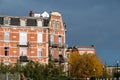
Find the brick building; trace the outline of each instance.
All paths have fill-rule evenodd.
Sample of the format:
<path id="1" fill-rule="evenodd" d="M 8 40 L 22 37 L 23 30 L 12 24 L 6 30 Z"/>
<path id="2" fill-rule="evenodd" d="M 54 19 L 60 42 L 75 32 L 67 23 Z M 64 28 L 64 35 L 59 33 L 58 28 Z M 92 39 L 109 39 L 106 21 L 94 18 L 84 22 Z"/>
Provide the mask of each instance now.
<path id="1" fill-rule="evenodd" d="M 46 13 L 48 12 L 44 12 L 41 14 L 37 14 L 31 11 L 30 12 L 28 17 L 8 16 L 0 16 L 0 62 L 2 62 L 5 64 L 13 64 L 17 62 L 17 61 L 26 62 L 31 60 L 33 61 L 37 61 L 41 63 L 46 64 L 48 63 L 49 59 L 53 59 L 52 60 L 56 59 L 58 60 L 60 56 L 64 57 L 65 53 L 65 48 L 66 42 L 65 44 L 66 27 L 62 20 L 62 17 L 60 12 L 54 11 L 50 12 L 50 14 Z"/>
<path id="2" fill-rule="evenodd" d="M 93 54 L 97 53 L 96 52 L 94 45 L 90 45 L 92 46 L 80 46 L 68 47 L 67 52 L 72 52 L 70 51 L 75 52 L 76 50 L 79 54 L 83 55 L 85 53 L 90 54 L 88 53 Z"/>

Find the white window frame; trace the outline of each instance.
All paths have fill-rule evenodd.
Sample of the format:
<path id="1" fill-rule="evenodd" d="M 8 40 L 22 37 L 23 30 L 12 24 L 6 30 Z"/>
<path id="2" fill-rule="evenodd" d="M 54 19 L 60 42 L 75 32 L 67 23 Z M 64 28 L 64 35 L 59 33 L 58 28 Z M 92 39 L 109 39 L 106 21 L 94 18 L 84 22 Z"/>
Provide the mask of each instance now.
<path id="1" fill-rule="evenodd" d="M 22 56 L 27 56 L 27 47 L 20 47 L 19 51 L 20 49 L 20 51 L 19 55 Z"/>
<path id="2" fill-rule="evenodd" d="M 9 18 L 7 17 L 5 18 L 4 19 L 4 25 L 8 26 L 10 22 Z"/>
<path id="3" fill-rule="evenodd" d="M 58 35 L 58 43 L 61 44 L 62 44 L 62 36 L 60 35 Z"/>
<path id="4" fill-rule="evenodd" d="M 62 55 L 62 50 L 59 50 L 59 55 Z"/>
<path id="5" fill-rule="evenodd" d="M 52 20 L 52 27 L 55 28 L 56 28 L 56 21 L 54 20 Z"/>
<path id="6" fill-rule="evenodd" d="M 4 36 L 4 40 L 5 42 L 9 42 L 10 40 L 10 32 L 9 31 L 5 31 Z"/>
<path id="7" fill-rule="evenodd" d="M 51 49 L 50 52 L 51 57 L 54 57 L 54 49 Z"/>
<path id="8" fill-rule="evenodd" d="M 20 32 L 19 35 L 19 44 L 22 45 L 27 45 L 27 32 Z"/>
<path id="9" fill-rule="evenodd" d="M 42 27 L 42 21 L 40 20 L 37 21 L 37 26 L 40 27 Z"/>
<path id="10" fill-rule="evenodd" d="M 40 46 L 38 49 L 38 57 L 42 57 L 43 56 L 42 52 L 42 48 Z"/>
<path id="11" fill-rule="evenodd" d="M 54 35 L 52 33 L 50 36 L 50 44 L 54 44 Z"/>
<path id="12" fill-rule="evenodd" d="M 4 60 L 4 65 L 10 65 L 10 61 L 8 60 Z"/>
<path id="13" fill-rule="evenodd" d="M 37 33 L 37 41 L 38 43 L 42 43 L 43 41 L 43 34 L 41 33 Z"/>
<path id="14" fill-rule="evenodd" d="M 26 25 L 26 21 L 22 19 L 20 21 L 20 26 L 21 26 L 25 27 Z"/>
<path id="15" fill-rule="evenodd" d="M 60 29 L 60 21 L 56 21 L 56 28 L 59 29 Z"/>

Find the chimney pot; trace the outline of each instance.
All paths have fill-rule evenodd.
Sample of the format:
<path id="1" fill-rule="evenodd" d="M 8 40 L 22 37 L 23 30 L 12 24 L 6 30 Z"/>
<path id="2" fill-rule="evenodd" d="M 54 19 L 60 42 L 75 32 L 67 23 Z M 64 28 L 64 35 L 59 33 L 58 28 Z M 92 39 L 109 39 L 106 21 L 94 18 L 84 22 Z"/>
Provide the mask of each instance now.
<path id="1" fill-rule="evenodd" d="M 30 17 L 34 17 L 34 12 L 32 11 L 30 11 L 29 15 Z"/>

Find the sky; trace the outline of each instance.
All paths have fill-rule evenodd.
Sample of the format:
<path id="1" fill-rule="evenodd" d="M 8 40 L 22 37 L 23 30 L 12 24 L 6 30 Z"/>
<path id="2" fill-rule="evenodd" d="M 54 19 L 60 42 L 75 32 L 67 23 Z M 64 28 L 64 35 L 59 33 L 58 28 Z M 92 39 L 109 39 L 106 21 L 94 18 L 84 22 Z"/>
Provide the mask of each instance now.
<path id="1" fill-rule="evenodd" d="M 96 52 L 97 56 L 101 58 L 102 62 L 107 64 L 108 65 L 115 65 L 117 60 L 120 62 L 120 0 L 0 0 L 0 15 L 19 16 L 28 16 L 29 11 L 31 10 L 35 12 L 36 13 L 42 13 L 46 10 L 49 14 L 50 11 L 57 11 L 61 12 L 63 20 L 66 23 L 67 27 L 66 41 L 69 47 L 70 46 L 88 46 L 95 45 Z"/>

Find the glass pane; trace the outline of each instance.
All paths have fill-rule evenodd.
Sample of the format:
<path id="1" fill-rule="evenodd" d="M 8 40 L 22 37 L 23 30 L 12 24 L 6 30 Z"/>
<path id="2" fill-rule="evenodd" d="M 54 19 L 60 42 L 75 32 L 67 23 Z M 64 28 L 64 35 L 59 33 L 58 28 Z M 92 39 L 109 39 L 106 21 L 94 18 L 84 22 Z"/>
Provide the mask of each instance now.
<path id="1" fill-rule="evenodd" d="M 37 26 L 37 22 L 36 19 L 27 19 L 27 26 Z"/>
<path id="2" fill-rule="evenodd" d="M 10 23 L 11 25 L 15 25 L 19 26 L 20 24 L 20 19 L 18 18 L 11 18 Z"/>
<path id="3" fill-rule="evenodd" d="M 9 41 L 9 33 L 10 32 L 6 31 L 4 36 L 4 40 L 7 41 Z"/>
<path id="4" fill-rule="evenodd" d="M 20 43 L 18 44 L 23 45 L 27 45 L 27 33 L 25 32 L 20 32 L 20 42 L 19 40 Z"/>
<path id="5" fill-rule="evenodd" d="M 38 21 L 38 26 L 41 27 L 42 27 L 42 21 Z"/>
<path id="6" fill-rule="evenodd" d="M 0 24 L 3 25 L 4 23 L 4 17 L 0 17 Z"/>
<path id="7" fill-rule="evenodd" d="M 20 25 L 23 26 L 25 26 L 25 21 L 23 20 L 22 19 Z"/>
<path id="8" fill-rule="evenodd" d="M 38 33 L 37 35 L 38 41 L 38 43 L 42 43 L 42 38 L 43 40 L 42 35 L 42 33 Z"/>
<path id="9" fill-rule="evenodd" d="M 38 57 L 42 56 L 42 48 L 38 48 Z"/>

